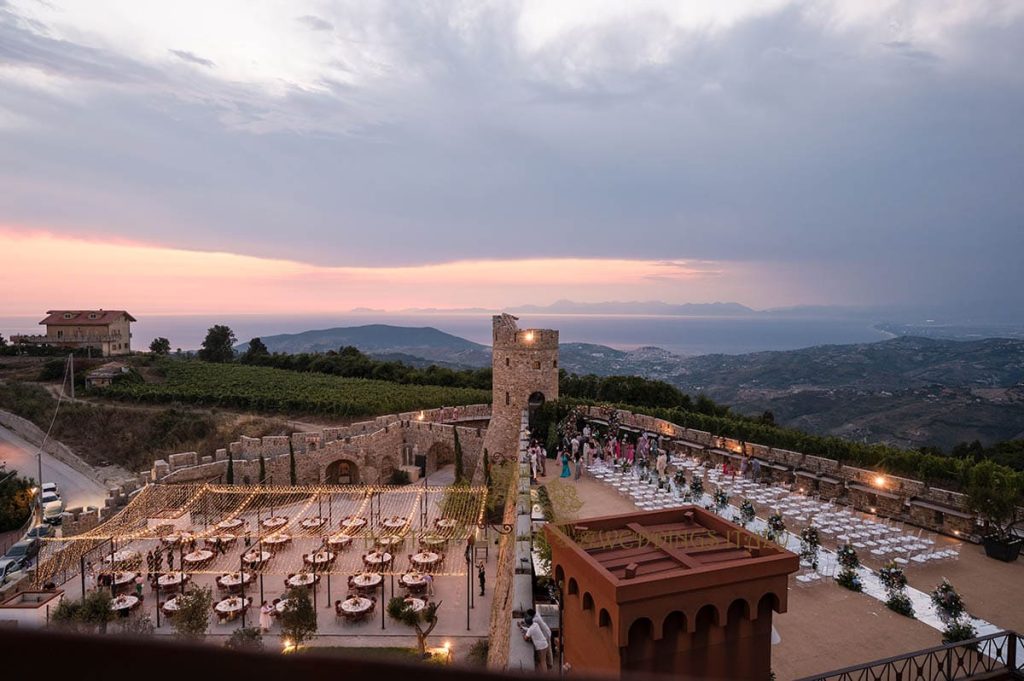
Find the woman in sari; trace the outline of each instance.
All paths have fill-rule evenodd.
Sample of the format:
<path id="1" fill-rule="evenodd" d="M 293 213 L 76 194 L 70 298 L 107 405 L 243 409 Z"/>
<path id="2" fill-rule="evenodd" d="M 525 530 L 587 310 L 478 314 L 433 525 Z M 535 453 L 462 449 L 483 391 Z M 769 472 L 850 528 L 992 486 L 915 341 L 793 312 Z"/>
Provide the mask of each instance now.
<path id="1" fill-rule="evenodd" d="M 559 478 L 567 478 L 572 476 L 569 462 L 570 460 L 569 453 L 563 449 L 562 454 L 562 470 Z"/>

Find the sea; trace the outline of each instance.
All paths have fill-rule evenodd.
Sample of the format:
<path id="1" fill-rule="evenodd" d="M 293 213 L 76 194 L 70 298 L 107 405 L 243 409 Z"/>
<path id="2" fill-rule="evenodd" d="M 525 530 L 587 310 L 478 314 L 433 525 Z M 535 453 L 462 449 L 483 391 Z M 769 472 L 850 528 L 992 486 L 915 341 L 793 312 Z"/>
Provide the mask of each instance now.
<path id="1" fill-rule="evenodd" d="M 735 354 L 763 351 L 796 349 L 818 345 L 870 342 L 891 338 L 893 334 L 875 328 L 870 320 L 863 319 L 751 316 L 742 317 L 570 314 L 522 314 L 520 318 L 520 327 L 559 329 L 561 342 L 594 343 L 628 351 L 643 346 L 656 346 L 680 355 Z M 133 326 L 132 347 L 144 351 L 154 337 L 168 337 L 173 349 L 193 350 L 199 347 L 209 326 L 227 324 L 241 343 L 255 337 L 319 329 L 370 324 L 387 324 L 399 326 L 430 327 L 486 345 L 491 343 L 491 318 L 485 313 L 342 313 L 335 315 L 271 315 L 247 314 L 199 315 L 135 314 L 138 320 Z M 0 317 L 0 333 L 7 337 L 13 334 L 41 333 L 40 316 Z"/>

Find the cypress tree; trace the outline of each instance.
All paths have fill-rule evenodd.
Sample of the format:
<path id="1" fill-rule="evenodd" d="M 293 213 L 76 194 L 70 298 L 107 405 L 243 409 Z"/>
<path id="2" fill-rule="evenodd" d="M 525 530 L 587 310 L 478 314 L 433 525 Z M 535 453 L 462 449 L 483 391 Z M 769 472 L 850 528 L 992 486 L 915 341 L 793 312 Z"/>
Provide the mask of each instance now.
<path id="1" fill-rule="evenodd" d="M 464 479 L 463 456 L 462 449 L 457 429 L 458 428 L 454 428 L 455 469 L 455 484 L 461 484 L 466 481 Z"/>
<path id="2" fill-rule="evenodd" d="M 289 453 L 290 459 L 289 463 L 290 483 L 293 486 L 297 484 L 297 476 L 294 449 L 291 442 L 289 440 Z"/>
<path id="3" fill-rule="evenodd" d="M 265 460 L 261 451 L 260 453 L 259 458 L 259 478 L 258 483 L 263 484 L 266 479 Z"/>
<path id="4" fill-rule="evenodd" d="M 228 459 L 226 475 L 226 480 L 227 484 L 234 484 L 233 455 L 229 448 L 228 455 Z"/>
<path id="5" fill-rule="evenodd" d="M 489 488 L 492 484 L 491 465 L 489 459 L 489 455 L 486 447 L 483 451 L 483 460 L 485 479 L 485 483 Z"/>

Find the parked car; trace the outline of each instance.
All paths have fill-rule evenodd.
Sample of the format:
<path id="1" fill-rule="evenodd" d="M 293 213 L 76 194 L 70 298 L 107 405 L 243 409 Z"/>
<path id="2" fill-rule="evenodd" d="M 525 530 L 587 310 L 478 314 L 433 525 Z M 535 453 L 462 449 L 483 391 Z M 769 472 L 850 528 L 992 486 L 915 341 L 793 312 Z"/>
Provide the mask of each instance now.
<path id="1" fill-rule="evenodd" d="M 41 489 L 44 496 L 48 493 L 52 493 L 54 495 L 59 498 L 60 496 L 60 492 L 57 484 L 52 482 L 48 482 L 43 484 Z"/>
<path id="2" fill-rule="evenodd" d="M 25 538 L 34 539 L 38 539 L 50 537 L 54 534 L 54 530 L 52 526 L 46 524 L 42 524 L 34 527 L 28 531 Z"/>
<path id="3" fill-rule="evenodd" d="M 44 522 L 52 524 L 58 524 L 61 522 L 64 509 L 64 505 L 60 498 L 51 492 L 44 492 L 42 496 L 43 518 Z"/>
<path id="4" fill-rule="evenodd" d="M 40 540 L 36 539 L 24 539 L 12 545 L 3 557 L 9 559 L 20 560 L 22 564 L 26 564 L 39 553 Z"/>
<path id="5" fill-rule="evenodd" d="M 24 562 L 20 560 L 9 558 L 0 558 L 0 585 L 5 584 L 11 574 L 20 570 L 23 568 Z"/>

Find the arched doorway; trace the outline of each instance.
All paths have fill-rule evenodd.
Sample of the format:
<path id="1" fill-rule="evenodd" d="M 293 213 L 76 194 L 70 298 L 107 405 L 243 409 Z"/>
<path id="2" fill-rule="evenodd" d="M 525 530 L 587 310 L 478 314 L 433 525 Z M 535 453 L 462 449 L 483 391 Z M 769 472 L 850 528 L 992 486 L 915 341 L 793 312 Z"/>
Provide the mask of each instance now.
<path id="1" fill-rule="evenodd" d="M 346 459 L 341 459 L 333 462 L 326 467 L 324 479 L 325 483 L 335 485 L 354 484 L 358 483 L 358 470 L 355 463 Z"/>
<path id="2" fill-rule="evenodd" d="M 545 397 L 543 393 L 539 391 L 535 391 L 529 395 L 527 402 L 528 410 L 529 425 L 531 432 L 536 433 L 535 437 L 539 438 L 543 442 L 548 433 L 538 433 L 537 417 L 545 402 Z"/>

